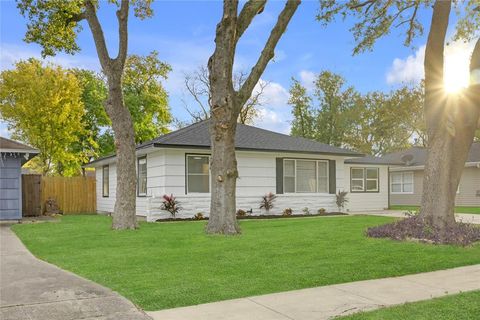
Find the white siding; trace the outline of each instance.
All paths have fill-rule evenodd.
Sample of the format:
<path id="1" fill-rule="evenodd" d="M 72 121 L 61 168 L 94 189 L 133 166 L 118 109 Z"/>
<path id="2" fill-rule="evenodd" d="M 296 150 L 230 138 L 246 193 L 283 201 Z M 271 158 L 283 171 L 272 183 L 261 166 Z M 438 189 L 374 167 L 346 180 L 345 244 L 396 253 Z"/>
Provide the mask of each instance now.
<path id="1" fill-rule="evenodd" d="M 346 207 L 349 211 L 358 211 L 379 210 L 388 209 L 388 203 L 389 190 L 388 181 L 388 166 L 368 165 L 345 164 L 344 176 L 345 182 L 345 190 L 349 192 L 347 197 L 349 201 Z M 350 167 L 374 167 L 379 168 L 379 192 L 350 192 Z"/>
<path id="2" fill-rule="evenodd" d="M 157 217 L 164 214 L 160 211 L 161 197 L 165 194 L 174 194 L 181 203 L 182 210 L 178 217 L 191 217 L 199 211 L 208 216 L 210 202 L 210 194 L 186 194 L 185 163 L 187 154 L 210 154 L 209 150 L 187 149 L 159 149 L 147 155 L 147 191 L 148 197 L 137 197 L 137 215 L 153 215 Z M 345 172 L 344 158 L 339 156 L 330 156 L 306 154 L 238 151 L 237 156 L 239 175 L 237 183 L 237 209 L 253 210 L 253 214 L 262 214 L 258 207 L 262 196 L 269 192 L 276 193 L 276 158 L 298 158 L 336 161 L 336 190 L 349 190 L 349 169 Z M 296 194 L 279 194 L 272 210 L 271 214 L 280 214 L 286 208 L 292 208 L 294 213 L 301 214 L 303 208 L 308 207 L 311 213 L 316 213 L 318 209 L 324 208 L 328 211 L 337 210 L 335 203 L 335 195 L 315 193 L 311 194 L 298 193 Z M 350 202 L 348 208 L 353 210 L 382 209 L 388 206 L 388 195 L 386 188 L 387 168 L 380 168 L 381 192 L 367 195 L 349 194 Z M 115 199 L 115 188 L 116 184 L 115 165 L 110 166 L 110 198 L 102 198 L 102 184 L 101 165 L 97 169 L 97 206 L 99 211 L 112 212 Z"/>

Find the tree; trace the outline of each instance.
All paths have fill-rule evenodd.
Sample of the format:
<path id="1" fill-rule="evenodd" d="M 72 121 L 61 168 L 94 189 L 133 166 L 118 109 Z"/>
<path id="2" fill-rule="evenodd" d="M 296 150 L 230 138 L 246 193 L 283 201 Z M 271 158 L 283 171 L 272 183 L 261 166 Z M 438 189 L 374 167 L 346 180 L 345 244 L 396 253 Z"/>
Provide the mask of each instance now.
<path id="1" fill-rule="evenodd" d="M 462 39 L 468 41 L 477 39 L 470 62 L 471 81 L 469 87 L 456 97 L 449 96 L 444 89 L 444 52 L 452 2 L 440 0 L 432 1 L 400 1 L 352 0 L 345 2 L 337 2 L 326 0 L 320 2 L 320 11 L 317 19 L 327 24 L 338 15 L 345 17 L 352 16 L 359 20 L 352 29 L 357 44 L 354 50 L 354 54 L 372 48 L 377 39 L 389 33 L 393 27 L 406 27 L 405 45 L 410 45 L 414 37 L 423 32 L 423 27 L 418 18 L 418 14 L 421 9 L 432 9 L 432 18 L 426 46 L 424 65 L 425 69 L 425 91 L 424 110 L 428 143 L 428 154 L 425 166 L 422 200 L 420 214 L 426 223 L 430 223 L 443 233 L 455 224 L 454 209 L 454 202 L 461 174 L 479 122 L 480 112 L 480 82 L 477 77 L 480 66 L 480 17 L 478 1 L 474 0 L 455 2 L 458 18 L 454 40 Z"/>
<path id="2" fill-rule="evenodd" d="M 191 117 L 193 123 L 205 120 L 210 118 L 210 103 L 211 99 L 210 94 L 210 85 L 209 81 L 208 68 L 204 66 L 200 66 L 197 70 L 190 74 L 186 74 L 184 79 L 185 85 L 187 91 L 197 104 L 198 109 L 192 109 L 184 100 L 185 108 Z M 260 116 L 257 108 L 263 105 L 263 97 L 264 91 L 268 84 L 267 82 L 259 81 L 251 96 L 243 106 L 239 114 L 238 122 L 244 124 L 251 124 Z M 239 90 L 246 78 L 246 74 L 243 72 L 236 72 L 233 76 L 233 85 L 235 90 Z"/>
<path id="3" fill-rule="evenodd" d="M 238 176 L 237 163 L 235 155 L 235 135 L 238 116 L 243 106 L 250 97 L 255 86 L 259 80 L 268 63 L 274 56 L 274 49 L 285 30 L 291 18 L 300 4 L 299 0 L 287 0 L 285 7 L 281 12 L 256 63 L 240 88 L 236 91 L 233 84 L 233 66 L 236 48 L 238 41 L 249 26 L 255 16 L 263 11 L 266 1 L 257 1 L 251 0 L 246 2 L 238 14 L 238 0 L 224 0 L 223 5 L 223 12 L 221 20 L 217 25 L 215 40 L 215 50 L 208 63 L 210 91 L 211 121 L 210 127 L 212 155 L 210 164 L 211 172 L 211 195 L 210 216 L 206 231 L 208 233 L 237 234 L 240 230 L 236 220 L 236 180 Z"/>
<path id="4" fill-rule="evenodd" d="M 58 66 L 50 65 L 43 66 L 41 62 L 33 59 L 16 63 L 15 69 L 2 71 L 0 75 L 0 116 L 7 122 L 13 138 L 27 143 L 38 149 L 40 153 L 35 159 L 34 166 L 38 167 L 44 175 L 59 172 L 67 176 L 76 174 L 79 167 L 88 157 L 83 151 L 72 148 L 86 132 L 83 120 L 84 110 L 81 98 L 82 91 L 77 79 L 72 73 Z"/>
<path id="5" fill-rule="evenodd" d="M 162 84 L 162 80 L 166 80 L 171 69 L 170 65 L 159 60 L 157 51 L 154 51 L 147 56 L 129 55 L 126 61 L 123 81 L 122 86 L 125 99 L 125 104 L 131 113 L 135 134 L 135 139 L 137 143 L 148 141 L 169 132 L 168 125 L 171 123 L 172 119 L 168 103 L 168 94 Z"/>
<path id="6" fill-rule="evenodd" d="M 62 51 L 72 54 L 80 50 L 76 41 L 77 35 L 82 29 L 81 21 L 86 20 L 93 37 L 102 70 L 106 77 L 108 85 L 108 97 L 105 109 L 111 121 L 114 134 L 117 154 L 117 184 L 116 189 L 117 195 L 114 210 L 112 224 L 112 229 L 133 229 L 137 228 L 136 217 L 136 172 L 135 135 L 131 115 L 124 103 L 122 80 L 128 50 L 128 21 L 130 1 L 126 0 L 112 1 L 118 8 L 116 12 L 118 23 L 118 53 L 115 58 L 110 56 L 103 30 L 97 15 L 97 11 L 100 3 L 92 0 L 55 1 L 41 0 L 19 0 L 18 7 L 21 13 L 29 19 L 25 41 L 30 42 L 35 42 L 41 45 L 43 55 L 54 55 L 57 51 Z M 154 14 L 150 8 L 151 0 L 134 1 L 135 16 L 143 19 Z"/>
<path id="7" fill-rule="evenodd" d="M 290 96 L 288 102 L 289 105 L 292 106 L 292 112 L 293 118 L 291 130 L 291 135 L 294 136 L 308 138 L 313 140 L 315 135 L 314 124 L 314 117 L 312 109 L 312 98 L 308 95 L 305 87 L 301 85 L 299 81 L 293 78 L 292 79 L 292 84 L 289 91 Z"/>

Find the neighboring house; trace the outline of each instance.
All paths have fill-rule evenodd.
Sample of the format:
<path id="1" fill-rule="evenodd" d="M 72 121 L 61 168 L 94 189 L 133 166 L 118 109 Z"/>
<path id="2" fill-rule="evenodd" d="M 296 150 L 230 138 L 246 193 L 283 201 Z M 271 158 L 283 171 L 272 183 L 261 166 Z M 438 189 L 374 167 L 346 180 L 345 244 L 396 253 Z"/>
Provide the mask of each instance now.
<path id="1" fill-rule="evenodd" d="M 405 151 L 388 154 L 381 158 L 391 163 L 400 163 L 400 165 L 390 167 L 390 205 L 420 205 L 422 196 L 423 186 L 424 167 L 427 153 L 427 149 L 420 147 L 413 147 Z M 460 181 L 456 197 L 456 206 L 476 206 L 480 207 L 480 143 L 478 142 L 472 144 Z"/>
<path id="2" fill-rule="evenodd" d="M 0 220 L 22 219 L 22 198 L 21 175 L 21 166 L 34 156 L 38 154 L 38 150 L 31 147 L 12 140 L 0 137 Z"/>
<path id="3" fill-rule="evenodd" d="M 236 139 L 236 151 L 239 174 L 237 182 L 237 209 L 252 210 L 252 214 L 260 214 L 259 204 L 262 196 L 270 192 L 276 193 L 278 197 L 271 212 L 279 215 L 285 208 L 292 208 L 294 213 L 301 213 L 304 207 L 315 213 L 322 207 L 330 211 L 337 210 L 335 203 L 335 193 L 341 190 L 349 191 L 347 209 L 352 211 L 369 210 L 380 210 L 388 207 L 388 162 L 370 164 L 379 158 L 350 159 L 364 156 L 349 150 L 328 145 L 302 138 L 293 137 L 245 125 L 238 124 Z M 210 203 L 210 187 L 211 181 L 209 168 L 210 146 L 209 121 L 203 121 L 181 129 L 137 146 L 137 214 L 149 218 L 163 214 L 160 210 L 161 198 L 164 194 L 174 194 L 181 203 L 182 210 L 178 216 L 192 216 L 198 212 L 208 215 Z M 86 166 L 96 168 L 97 194 L 97 211 L 102 212 L 113 212 L 116 195 L 116 156 L 111 156 L 96 160 Z"/>

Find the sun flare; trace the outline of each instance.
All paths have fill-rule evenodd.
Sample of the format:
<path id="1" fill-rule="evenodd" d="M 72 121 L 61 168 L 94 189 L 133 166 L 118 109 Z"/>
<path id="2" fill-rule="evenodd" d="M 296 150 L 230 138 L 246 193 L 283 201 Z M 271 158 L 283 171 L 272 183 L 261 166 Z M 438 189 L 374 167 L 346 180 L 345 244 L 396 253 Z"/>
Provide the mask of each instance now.
<path id="1" fill-rule="evenodd" d="M 451 46 L 447 47 L 445 58 L 444 77 L 444 87 L 446 91 L 451 94 L 453 93 L 457 93 L 469 85 L 469 67 L 470 55 L 471 53 L 466 46 L 462 45 L 458 46 Z"/>

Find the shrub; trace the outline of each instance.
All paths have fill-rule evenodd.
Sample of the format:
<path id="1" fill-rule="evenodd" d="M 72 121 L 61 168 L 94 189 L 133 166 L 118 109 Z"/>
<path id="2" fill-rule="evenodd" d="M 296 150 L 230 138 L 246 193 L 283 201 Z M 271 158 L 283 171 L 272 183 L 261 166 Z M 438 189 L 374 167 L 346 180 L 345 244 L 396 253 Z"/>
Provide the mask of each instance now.
<path id="1" fill-rule="evenodd" d="M 339 191 L 336 195 L 336 204 L 338 208 L 339 211 L 342 212 L 344 208 L 346 203 L 348 203 L 348 199 L 346 197 L 348 193 L 349 192 L 343 191 Z"/>
<path id="2" fill-rule="evenodd" d="M 264 209 L 268 212 L 267 213 L 274 207 L 274 204 L 273 204 L 277 196 L 274 194 L 270 192 L 262 197 L 262 202 L 261 200 L 259 209 Z"/>
<path id="3" fill-rule="evenodd" d="M 302 209 L 302 212 L 306 215 L 310 215 L 311 214 L 308 208 L 309 207 L 306 207 Z"/>
<path id="4" fill-rule="evenodd" d="M 179 205 L 181 203 L 171 194 L 170 196 L 165 194 L 164 196 L 163 194 L 163 200 L 162 204 L 161 209 L 167 211 L 171 214 L 174 219 L 175 215 L 182 209 Z"/>
<path id="5" fill-rule="evenodd" d="M 247 216 L 247 212 L 241 209 L 240 209 L 236 212 L 236 216 L 239 217 L 243 217 Z"/>
<path id="6" fill-rule="evenodd" d="M 404 215 L 408 217 L 410 217 L 417 216 L 419 212 L 416 210 L 408 210 L 404 212 Z"/>
<path id="7" fill-rule="evenodd" d="M 326 213 L 326 209 L 325 208 L 322 208 L 318 209 L 317 213 L 320 215 L 324 215 Z"/>
<path id="8" fill-rule="evenodd" d="M 195 220 L 203 220 L 204 218 L 204 216 L 202 212 L 199 212 L 195 214 L 194 217 Z"/>
<path id="9" fill-rule="evenodd" d="M 291 216 L 293 214 L 293 210 L 290 208 L 286 208 L 285 210 L 284 208 L 282 215 L 285 216 Z"/>

